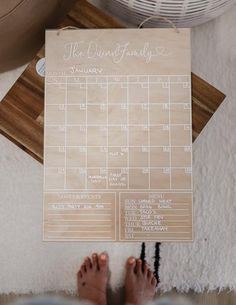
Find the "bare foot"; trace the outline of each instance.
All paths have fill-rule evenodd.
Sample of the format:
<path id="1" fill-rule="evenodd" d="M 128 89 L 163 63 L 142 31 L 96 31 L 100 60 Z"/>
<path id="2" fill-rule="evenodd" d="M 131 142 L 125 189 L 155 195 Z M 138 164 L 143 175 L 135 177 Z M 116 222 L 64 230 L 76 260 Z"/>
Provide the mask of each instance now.
<path id="1" fill-rule="evenodd" d="M 108 266 L 108 255 L 105 253 L 98 255 L 96 253 L 92 255 L 92 259 L 86 257 L 77 275 L 77 281 L 79 296 L 83 299 L 89 301 L 94 304 L 99 305 L 107 305 L 106 295 L 106 291 L 108 282 L 109 273 Z"/>
<path id="2" fill-rule="evenodd" d="M 157 283 L 157 281 L 152 271 L 151 271 L 146 263 L 144 265 L 142 269 L 142 262 L 140 259 L 136 259 L 131 257 L 127 260 L 126 269 L 125 289 L 126 293 L 126 303 L 137 305 L 145 305 L 152 300 L 155 294 L 155 290 Z"/>

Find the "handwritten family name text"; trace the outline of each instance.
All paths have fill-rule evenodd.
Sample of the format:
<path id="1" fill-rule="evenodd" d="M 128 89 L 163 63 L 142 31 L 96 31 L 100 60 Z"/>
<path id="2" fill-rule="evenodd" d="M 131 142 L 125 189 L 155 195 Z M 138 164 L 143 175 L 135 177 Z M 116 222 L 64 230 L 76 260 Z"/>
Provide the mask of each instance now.
<path id="1" fill-rule="evenodd" d="M 137 48 L 133 48 L 130 42 L 122 43 L 116 43 L 113 48 L 106 48 L 103 46 L 99 45 L 97 40 L 94 40 L 87 43 L 83 41 L 71 42 L 65 44 L 65 52 L 63 58 L 67 61 L 74 58 L 86 58 L 90 60 L 95 60 L 105 58 L 111 58 L 113 62 L 118 64 L 125 58 L 130 57 L 143 58 L 146 63 L 150 63 L 153 59 L 153 58 L 162 56 L 163 57 L 170 56 L 170 52 L 166 48 L 162 46 L 157 46 L 151 47 L 149 42 L 144 42 L 142 46 Z"/>

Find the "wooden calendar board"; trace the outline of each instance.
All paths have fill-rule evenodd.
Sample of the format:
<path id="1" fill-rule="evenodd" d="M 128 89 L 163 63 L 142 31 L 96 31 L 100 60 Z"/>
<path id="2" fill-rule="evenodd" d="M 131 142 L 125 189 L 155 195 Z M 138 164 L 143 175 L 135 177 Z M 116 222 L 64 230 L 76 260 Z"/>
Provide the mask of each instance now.
<path id="1" fill-rule="evenodd" d="M 190 47 L 190 30 L 181 28 L 178 33 L 172 29 L 119 29 L 114 30 L 89 30 L 47 31 L 46 36 L 45 120 L 44 173 L 44 240 L 121 241 L 172 241 L 192 239 L 192 157 Z"/>

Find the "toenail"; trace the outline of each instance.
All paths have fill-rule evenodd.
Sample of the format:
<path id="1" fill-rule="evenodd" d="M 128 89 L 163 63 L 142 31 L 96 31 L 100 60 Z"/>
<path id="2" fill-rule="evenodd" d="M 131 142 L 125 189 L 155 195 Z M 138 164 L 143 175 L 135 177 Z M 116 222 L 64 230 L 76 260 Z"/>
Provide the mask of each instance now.
<path id="1" fill-rule="evenodd" d="M 134 258 L 130 258 L 129 261 L 130 264 L 132 264 L 136 261 L 135 260 Z"/>
<path id="2" fill-rule="evenodd" d="M 105 254 L 101 254 L 100 258 L 103 260 L 106 260 L 106 255 Z"/>

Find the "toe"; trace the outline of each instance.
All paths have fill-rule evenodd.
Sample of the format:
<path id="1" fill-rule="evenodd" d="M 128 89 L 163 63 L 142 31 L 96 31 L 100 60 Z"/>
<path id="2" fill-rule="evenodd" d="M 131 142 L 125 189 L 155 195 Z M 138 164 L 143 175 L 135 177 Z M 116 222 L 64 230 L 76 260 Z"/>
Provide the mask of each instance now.
<path id="1" fill-rule="evenodd" d="M 82 273 L 86 273 L 87 271 L 85 263 L 83 263 L 81 267 L 81 271 Z"/>
<path id="2" fill-rule="evenodd" d="M 86 265 L 86 270 L 89 270 L 91 267 L 91 261 L 89 257 L 86 257 L 84 261 L 85 267 Z"/>
<path id="3" fill-rule="evenodd" d="M 92 267 L 97 270 L 98 268 L 98 257 L 97 253 L 93 253 L 92 256 Z"/>
<path id="4" fill-rule="evenodd" d="M 128 272 L 134 272 L 135 267 L 136 265 L 136 261 L 134 257 L 129 257 L 126 264 L 126 268 Z"/>
<path id="5" fill-rule="evenodd" d="M 99 268 L 102 270 L 107 269 L 108 263 L 108 257 L 107 253 L 104 252 L 100 254 L 98 258 Z"/>
<path id="6" fill-rule="evenodd" d="M 142 260 L 141 259 L 137 259 L 136 262 L 136 271 L 138 275 L 141 275 L 142 273 Z"/>
<path id="7" fill-rule="evenodd" d="M 146 262 L 144 262 L 143 269 L 143 273 L 146 277 L 147 276 L 148 270 L 148 266 Z"/>
<path id="8" fill-rule="evenodd" d="M 80 269 L 79 272 L 77 274 L 77 278 L 80 279 L 83 277 L 82 271 Z"/>
<path id="9" fill-rule="evenodd" d="M 81 269 L 77 274 L 77 288 L 79 289 L 81 285 L 81 281 L 83 280 L 83 275 Z"/>
<path id="10" fill-rule="evenodd" d="M 148 280 L 151 281 L 153 276 L 153 274 L 151 270 L 149 269 L 148 268 L 147 274 Z"/>
<path id="11" fill-rule="evenodd" d="M 152 281 L 151 279 L 151 284 L 156 287 L 157 285 L 157 281 L 155 277 L 153 275 Z"/>

